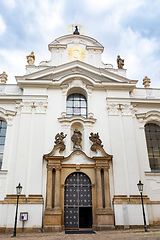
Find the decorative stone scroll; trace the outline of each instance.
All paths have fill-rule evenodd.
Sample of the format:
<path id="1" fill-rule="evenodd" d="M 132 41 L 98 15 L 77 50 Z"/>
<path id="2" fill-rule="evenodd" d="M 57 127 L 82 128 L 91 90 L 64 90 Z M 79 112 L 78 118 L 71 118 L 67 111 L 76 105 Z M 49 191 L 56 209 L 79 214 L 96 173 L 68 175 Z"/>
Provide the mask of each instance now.
<path id="1" fill-rule="evenodd" d="M 82 138 L 82 133 L 77 129 L 75 129 L 73 134 L 71 138 L 71 139 L 73 143 L 73 149 L 76 150 L 81 149 L 82 148 L 81 144 Z"/>
<path id="2" fill-rule="evenodd" d="M 144 129 L 145 124 L 151 122 L 156 123 L 160 122 L 160 111 L 156 111 L 152 110 L 154 111 L 150 111 L 146 113 L 142 113 L 136 114 L 137 119 L 138 119 L 140 124 L 139 128 L 142 129 Z"/>
<path id="3" fill-rule="evenodd" d="M 12 126 L 13 119 L 16 114 L 16 112 L 15 111 L 7 110 L 3 109 L 5 108 L 0 107 L 0 118 L 5 119 L 7 123 L 7 126 Z"/>

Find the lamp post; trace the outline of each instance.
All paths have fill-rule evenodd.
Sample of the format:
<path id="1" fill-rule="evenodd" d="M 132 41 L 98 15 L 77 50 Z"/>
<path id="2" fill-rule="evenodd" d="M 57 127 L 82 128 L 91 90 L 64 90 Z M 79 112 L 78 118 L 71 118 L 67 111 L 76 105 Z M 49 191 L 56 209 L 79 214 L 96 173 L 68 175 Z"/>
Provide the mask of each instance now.
<path id="1" fill-rule="evenodd" d="M 143 190 L 143 184 L 140 179 L 138 184 L 137 184 L 139 191 L 141 195 L 142 208 L 143 214 L 144 224 L 144 228 L 147 233 L 147 229 L 146 220 L 144 208 L 143 202 L 143 198 L 142 194 Z"/>
<path id="2" fill-rule="evenodd" d="M 22 189 L 22 186 L 20 184 L 19 182 L 19 184 L 16 188 L 17 196 L 17 202 L 16 209 L 15 222 L 13 236 L 14 238 L 16 235 L 16 230 L 17 220 L 18 206 L 19 197 L 21 193 Z"/>

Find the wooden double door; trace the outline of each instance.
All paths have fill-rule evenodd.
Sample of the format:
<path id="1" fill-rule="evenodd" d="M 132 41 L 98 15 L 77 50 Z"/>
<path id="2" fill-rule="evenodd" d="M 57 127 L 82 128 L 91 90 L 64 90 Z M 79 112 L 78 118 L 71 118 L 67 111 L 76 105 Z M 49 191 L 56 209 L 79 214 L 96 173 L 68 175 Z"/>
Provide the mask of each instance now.
<path id="1" fill-rule="evenodd" d="M 65 182 L 64 204 L 64 220 L 65 228 L 68 229 L 91 228 L 92 228 L 92 191 L 91 182 L 89 178 L 86 174 L 79 172 L 74 172 L 68 176 Z"/>

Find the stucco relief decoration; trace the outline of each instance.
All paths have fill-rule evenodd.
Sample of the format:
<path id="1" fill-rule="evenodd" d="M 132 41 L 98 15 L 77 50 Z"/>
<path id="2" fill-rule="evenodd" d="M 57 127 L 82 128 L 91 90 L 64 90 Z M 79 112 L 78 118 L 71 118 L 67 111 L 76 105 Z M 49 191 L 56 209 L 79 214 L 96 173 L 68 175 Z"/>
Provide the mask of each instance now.
<path id="1" fill-rule="evenodd" d="M 5 119 L 7 122 L 7 126 L 12 126 L 13 118 L 16 114 L 16 112 L 14 111 L 6 110 L 0 107 L 0 118 Z"/>
<path id="2" fill-rule="evenodd" d="M 26 102 L 16 103 L 16 105 L 17 113 L 19 114 L 23 113 L 28 114 L 26 113 L 31 114 L 33 109 L 35 109 L 35 113 L 45 113 L 47 108 L 47 102 L 34 102 L 24 101 Z"/>
<path id="3" fill-rule="evenodd" d="M 76 60 L 82 60 L 83 61 L 85 57 L 85 52 L 84 48 L 83 48 L 79 46 L 74 46 L 70 47 L 68 51 L 68 55 L 69 59 L 73 61 Z"/>
<path id="4" fill-rule="evenodd" d="M 117 104 L 108 104 L 107 106 L 108 114 L 111 115 L 119 115 L 119 105 Z"/>
<path id="5" fill-rule="evenodd" d="M 33 105 L 34 107 L 33 102 L 29 102 L 27 101 L 25 102 L 17 103 L 16 106 L 17 112 L 18 114 L 23 113 L 29 113 L 29 115 L 32 111 Z"/>
<path id="6" fill-rule="evenodd" d="M 79 150 L 83 147 L 81 146 L 82 138 L 82 133 L 76 128 L 74 131 L 73 135 L 72 135 L 71 139 L 73 143 L 73 149 L 75 150 Z"/>
<path id="7" fill-rule="evenodd" d="M 117 61 L 118 69 L 123 69 L 124 65 L 124 59 L 121 58 L 119 54 L 117 57 Z"/>
<path id="8" fill-rule="evenodd" d="M 121 105 L 122 115 L 128 115 L 129 116 L 134 114 L 134 111 L 137 109 L 134 109 L 132 105 L 130 105 L 124 104 L 126 105 Z"/>
<path id="9" fill-rule="evenodd" d="M 47 106 L 47 102 L 35 102 L 34 105 L 35 109 L 35 113 L 44 113 L 42 114 L 46 113 Z"/>
<path id="10" fill-rule="evenodd" d="M 96 152 L 98 147 L 101 146 L 99 147 L 103 148 L 102 142 L 100 138 L 98 133 L 95 133 L 91 132 L 89 137 L 90 141 L 94 142 L 93 143 L 91 147 L 91 150 Z"/>
<path id="11" fill-rule="evenodd" d="M 160 112 L 158 111 L 150 111 L 146 113 L 142 113 L 136 114 L 136 116 L 140 124 L 139 128 L 142 129 L 144 129 L 145 124 L 148 123 L 152 122 L 159 123 L 160 121 Z"/>
<path id="12" fill-rule="evenodd" d="M 32 50 L 31 54 L 30 54 L 26 56 L 28 65 L 34 65 L 35 61 L 35 56 L 33 51 Z"/>

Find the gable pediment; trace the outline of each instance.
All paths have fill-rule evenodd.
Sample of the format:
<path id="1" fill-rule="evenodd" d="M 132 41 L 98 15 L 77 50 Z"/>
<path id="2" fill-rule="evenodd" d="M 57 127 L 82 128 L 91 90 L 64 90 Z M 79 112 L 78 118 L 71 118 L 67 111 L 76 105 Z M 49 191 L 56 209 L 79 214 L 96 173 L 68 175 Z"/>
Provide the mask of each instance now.
<path id="1" fill-rule="evenodd" d="M 133 80 L 130 80 L 122 76 L 110 71 L 106 69 L 100 68 L 95 67 L 83 62 L 77 60 L 77 61 L 70 62 L 56 67 L 49 67 L 43 70 L 40 70 L 36 72 L 22 76 L 23 77 L 16 77 L 18 83 L 25 84 L 27 84 L 27 82 L 31 84 L 36 84 L 40 83 L 47 84 L 47 82 L 51 85 L 59 85 L 63 84 L 70 79 L 72 79 L 75 77 L 80 77 L 83 79 L 87 80 L 93 85 L 110 84 L 110 83 L 114 85 L 119 84 L 136 85 L 137 81 Z"/>

